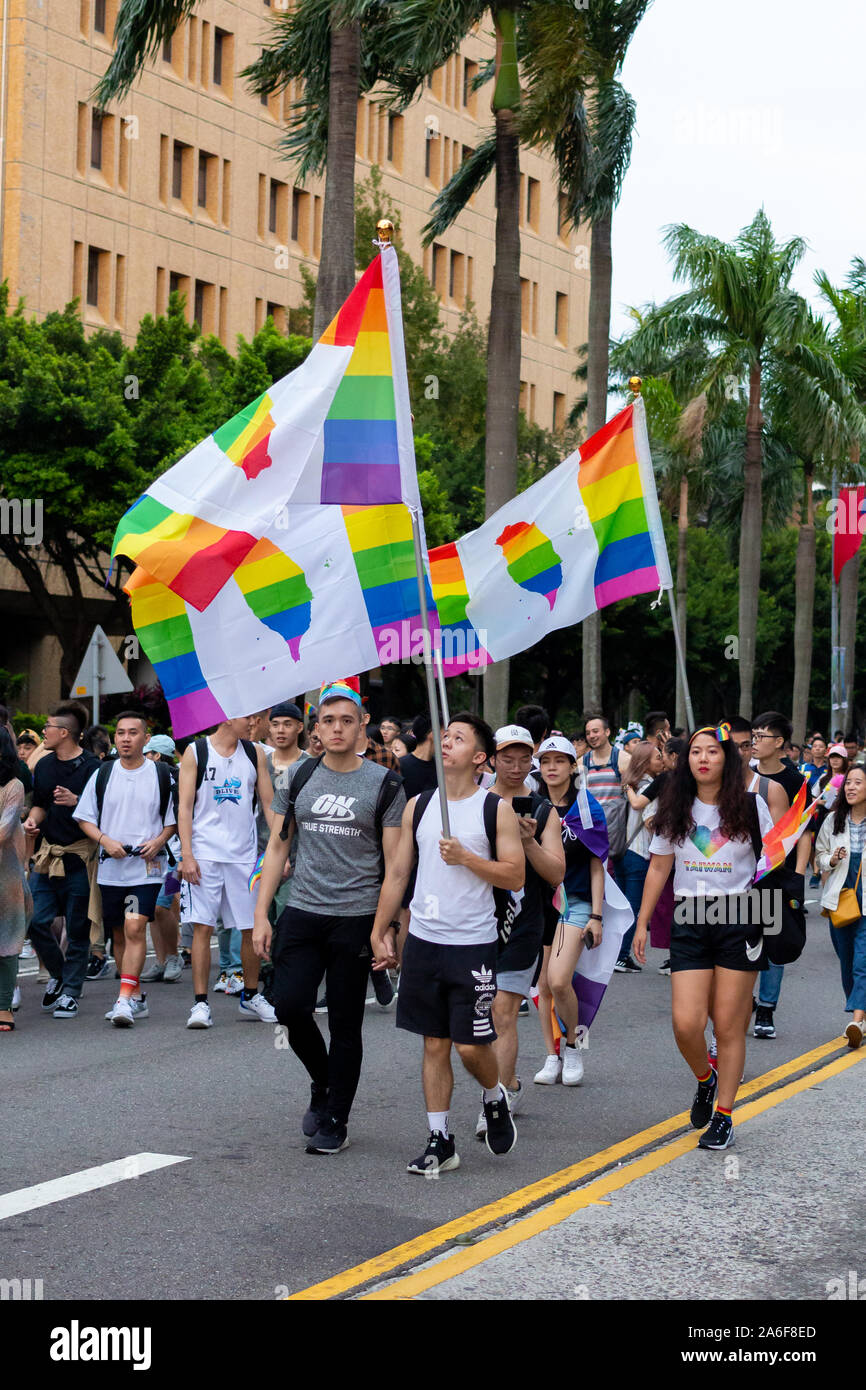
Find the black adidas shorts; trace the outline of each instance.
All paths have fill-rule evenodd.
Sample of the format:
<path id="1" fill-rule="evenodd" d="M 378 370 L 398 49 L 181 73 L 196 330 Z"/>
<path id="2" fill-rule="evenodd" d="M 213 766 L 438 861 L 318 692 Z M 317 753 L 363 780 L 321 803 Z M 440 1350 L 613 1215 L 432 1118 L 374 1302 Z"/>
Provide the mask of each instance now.
<path id="1" fill-rule="evenodd" d="M 492 1006 L 496 991 L 496 941 L 481 945 L 456 946 L 433 943 L 413 935 L 409 933 L 404 948 L 400 976 L 396 1020 L 397 1027 L 422 1036 L 446 1038 L 461 1044 L 489 1044 L 497 1037 L 492 1022 Z"/>
<path id="2" fill-rule="evenodd" d="M 718 915 L 724 919 L 725 895 L 718 895 L 717 899 L 709 897 L 700 900 L 676 898 L 671 930 L 670 955 L 671 973 L 687 970 L 712 969 L 716 966 L 746 972 L 760 971 L 767 965 L 761 925 L 722 921 L 681 920 L 685 914 L 692 919 L 714 915 L 710 909 L 715 900 L 721 906 Z"/>

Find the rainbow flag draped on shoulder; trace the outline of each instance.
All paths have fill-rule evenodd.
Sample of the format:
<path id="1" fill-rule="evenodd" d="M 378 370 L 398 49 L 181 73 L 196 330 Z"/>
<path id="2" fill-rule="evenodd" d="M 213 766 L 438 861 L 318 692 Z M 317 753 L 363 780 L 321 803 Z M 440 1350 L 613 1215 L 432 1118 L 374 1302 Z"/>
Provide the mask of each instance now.
<path id="1" fill-rule="evenodd" d="M 430 552 L 430 576 L 442 627 L 442 656 L 445 675 L 452 675 L 518 654 L 551 632 L 581 621 L 613 601 L 673 587 L 656 491 L 642 399 L 638 398 L 615 416 L 557 468 L 505 505 L 474 532 Z"/>
<path id="2" fill-rule="evenodd" d="M 422 639 L 411 514 L 423 525 L 414 456 L 396 251 L 384 245 L 305 361 L 198 445 L 149 487 L 120 520 L 112 549 L 138 565 L 127 585 L 135 629 L 162 685 L 177 737 L 196 732 L 224 718 L 243 715 L 315 686 L 339 671 L 362 672 L 411 655 Z M 432 627 L 436 611 L 428 584 Z"/>

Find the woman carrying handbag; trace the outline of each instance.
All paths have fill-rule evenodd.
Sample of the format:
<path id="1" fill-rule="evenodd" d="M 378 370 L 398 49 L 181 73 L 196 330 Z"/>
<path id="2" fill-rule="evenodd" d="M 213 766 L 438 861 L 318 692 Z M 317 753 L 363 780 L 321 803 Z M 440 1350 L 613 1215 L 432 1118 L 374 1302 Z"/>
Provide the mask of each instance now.
<path id="1" fill-rule="evenodd" d="M 859 1048 L 866 1034 L 866 919 L 863 914 L 862 860 L 866 841 L 866 769 L 856 766 L 850 770 L 833 809 L 827 816 L 818 834 L 815 852 L 816 869 L 825 876 L 821 902 L 822 913 L 830 919 L 831 940 L 840 962 L 843 989 L 846 995 L 846 1011 L 854 1016 L 844 1030 L 850 1048 Z"/>

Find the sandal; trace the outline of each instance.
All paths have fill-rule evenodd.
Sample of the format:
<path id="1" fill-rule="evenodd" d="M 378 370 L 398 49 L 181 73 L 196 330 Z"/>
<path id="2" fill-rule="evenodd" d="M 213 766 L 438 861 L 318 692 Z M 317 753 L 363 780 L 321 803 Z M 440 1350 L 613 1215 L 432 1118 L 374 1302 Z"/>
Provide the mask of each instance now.
<path id="1" fill-rule="evenodd" d="M 6 1020 L 0 1017 L 0 1033 L 15 1031 L 15 1023 L 14 1019 Z M 11 1012 L 11 1010 L 2 1012 Z"/>

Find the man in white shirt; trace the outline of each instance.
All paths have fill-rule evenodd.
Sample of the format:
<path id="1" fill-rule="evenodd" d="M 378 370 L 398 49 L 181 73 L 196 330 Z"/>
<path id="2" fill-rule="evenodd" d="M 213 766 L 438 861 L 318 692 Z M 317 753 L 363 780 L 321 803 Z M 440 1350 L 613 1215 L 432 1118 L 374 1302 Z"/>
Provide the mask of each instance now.
<path id="1" fill-rule="evenodd" d="M 459 714 L 449 722 L 442 744 L 451 835 L 443 836 L 440 802 L 436 792 L 421 793 L 406 804 L 396 859 L 387 865 L 371 939 L 378 970 L 397 964 L 393 924 L 414 863 L 417 842 L 418 868 L 403 956 L 396 1026 L 424 1037 L 423 1083 L 429 1130 L 427 1150 L 407 1166 L 410 1173 L 434 1174 L 458 1167 L 460 1160 L 447 1126 L 453 1083 L 450 1055 L 453 1043 L 466 1068 L 482 1088 L 488 1150 L 496 1155 L 510 1152 L 517 1138 L 493 1043 L 497 1037 L 490 1017 L 496 990 L 497 921 L 494 887 L 514 891 L 524 887 L 525 857 L 515 812 L 503 799 L 492 796 L 493 824 L 485 807 L 489 793 L 474 780 L 496 748 L 490 726 L 473 714 Z"/>
<path id="2" fill-rule="evenodd" d="M 148 1017 L 147 1003 L 140 990 L 140 977 L 145 958 L 147 922 L 152 919 L 168 865 L 164 847 L 176 830 L 177 816 L 169 771 L 157 772 L 158 765 L 142 753 L 149 734 L 144 715 L 126 711 L 118 717 L 115 736 L 118 758 L 104 763 L 89 779 L 73 813 L 84 834 L 98 844 L 100 861 L 97 876 L 102 898 L 104 929 L 114 935 L 114 954 L 121 977 L 119 998 L 106 1016 L 116 1027 L 131 1027 L 137 1019 Z"/>

